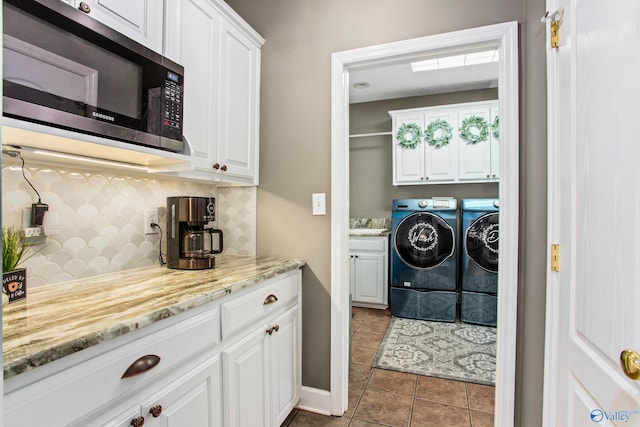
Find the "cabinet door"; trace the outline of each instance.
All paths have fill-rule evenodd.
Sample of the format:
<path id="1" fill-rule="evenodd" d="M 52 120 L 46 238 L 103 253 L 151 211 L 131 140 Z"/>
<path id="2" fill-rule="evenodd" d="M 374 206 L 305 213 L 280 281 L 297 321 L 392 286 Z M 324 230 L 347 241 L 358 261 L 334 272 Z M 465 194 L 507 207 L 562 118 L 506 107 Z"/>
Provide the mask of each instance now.
<path id="1" fill-rule="evenodd" d="M 440 147 L 431 145 L 425 140 L 425 180 L 427 183 L 432 182 L 438 182 L 455 181 L 458 175 L 457 129 L 455 129 L 457 121 L 457 112 L 453 110 L 435 110 L 425 114 L 424 121 L 425 132 L 429 125 L 437 120 L 445 121 L 452 129 L 450 142 L 446 145 Z M 442 129 L 437 129 L 434 133 L 435 138 L 440 138 L 442 135 Z"/>
<path id="2" fill-rule="evenodd" d="M 163 47 L 163 3 L 156 0 L 140 0 L 124 2 L 120 0 L 81 0 L 90 7 L 89 15 L 95 19 L 156 52 L 162 55 Z M 74 4 L 77 8 L 82 1 L 75 0 Z"/>
<path id="3" fill-rule="evenodd" d="M 354 270 L 355 280 L 355 291 L 353 297 L 353 302 L 361 302 L 383 304 L 385 292 L 384 280 L 385 274 L 385 255 L 374 253 L 357 253 L 355 256 Z"/>
<path id="4" fill-rule="evenodd" d="M 491 178 L 490 116 L 489 107 L 484 105 L 464 108 L 459 110 L 458 119 L 458 123 L 456 131 L 459 134 L 463 121 L 472 116 L 478 116 L 482 118 L 486 121 L 489 131 L 486 140 L 475 143 L 470 143 L 461 137 L 459 140 L 459 180 L 486 180 Z"/>
<path id="5" fill-rule="evenodd" d="M 270 363 L 272 411 L 274 418 L 272 426 L 279 427 L 297 403 L 300 397 L 301 371 L 299 332 L 299 308 L 295 306 L 269 324 L 279 328 L 269 337 L 270 345 Z"/>
<path id="6" fill-rule="evenodd" d="M 219 427 L 223 425 L 221 383 L 221 369 L 220 356 L 216 355 L 205 362 L 184 373 L 180 381 L 173 382 L 142 405 L 141 412 L 147 421 L 145 425 L 152 427 L 179 426 L 186 426 Z M 160 410 L 158 415 L 154 417 L 153 412 Z"/>
<path id="7" fill-rule="evenodd" d="M 215 172 L 212 168 L 216 154 L 216 141 L 215 137 L 217 128 L 220 33 L 221 14 L 206 0 L 166 0 L 167 13 L 165 37 L 165 55 L 185 67 L 183 135 L 192 151 L 191 155 L 194 169 L 209 172 Z"/>
<path id="8" fill-rule="evenodd" d="M 223 352 L 223 379 L 225 403 L 225 425 L 232 427 L 251 427 L 268 426 L 271 415 L 269 404 L 269 359 L 267 326 L 265 324 Z"/>
<path id="9" fill-rule="evenodd" d="M 221 116 L 219 127 L 219 140 L 217 161 L 225 174 L 254 180 L 257 185 L 257 174 L 256 155 L 258 138 L 259 78 L 259 72 L 260 50 L 252 41 L 231 23 L 222 20 L 221 31 L 221 49 L 220 62 L 221 70 L 219 107 Z"/>
<path id="10" fill-rule="evenodd" d="M 144 418 L 144 426 L 155 427 L 180 426 L 209 427 L 219 427 L 223 425 L 221 383 L 221 367 L 219 355 L 215 355 L 189 368 L 181 370 L 179 375 L 172 376 L 169 380 L 163 381 L 163 385 L 158 385 L 159 389 L 142 403 L 138 403 L 105 422 L 98 419 L 86 420 L 83 424 L 99 425 L 103 427 L 131 427 L 133 419 Z M 153 385 L 146 388 L 151 389 Z"/>
<path id="11" fill-rule="evenodd" d="M 424 174 L 425 168 L 424 163 L 425 149 L 425 145 L 423 141 L 418 144 L 414 149 L 402 147 L 399 143 L 397 138 L 398 130 L 405 124 L 409 124 L 414 123 L 424 130 L 424 123 L 423 114 L 419 113 L 394 117 L 393 136 L 392 134 L 394 159 L 393 170 L 393 185 L 424 183 Z"/>

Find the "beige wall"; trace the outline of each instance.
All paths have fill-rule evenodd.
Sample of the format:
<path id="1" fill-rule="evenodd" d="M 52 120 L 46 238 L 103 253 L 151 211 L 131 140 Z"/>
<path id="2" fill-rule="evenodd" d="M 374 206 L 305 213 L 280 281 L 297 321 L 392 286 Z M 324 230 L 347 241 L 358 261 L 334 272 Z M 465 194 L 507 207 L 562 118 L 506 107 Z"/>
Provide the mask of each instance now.
<path id="1" fill-rule="evenodd" d="M 391 218 L 391 200 L 403 199 L 439 197 L 453 197 L 459 200 L 466 198 L 498 197 L 498 183 L 468 184 L 440 184 L 392 186 L 392 136 L 384 136 L 351 137 L 349 147 L 350 217 L 369 218 Z M 497 99 L 498 95 L 497 89 L 486 89 L 426 96 L 421 96 L 355 104 L 350 105 L 350 135 L 392 131 L 392 120 L 387 111 Z"/>
<path id="2" fill-rule="evenodd" d="M 258 253 L 305 258 L 308 264 L 304 271 L 303 296 L 303 385 L 329 389 L 330 343 L 330 216 L 311 216 L 311 192 L 325 192 L 330 201 L 330 112 L 330 53 L 467 28 L 509 21 L 520 21 L 521 83 L 521 201 L 519 307 L 516 412 L 515 426 L 540 426 L 541 420 L 544 333 L 546 169 L 546 136 L 544 30 L 539 18 L 544 14 L 544 0 L 459 0 L 454 2 L 438 0 L 268 0 L 227 0 L 266 40 L 262 53 L 260 185 L 258 193 Z"/>

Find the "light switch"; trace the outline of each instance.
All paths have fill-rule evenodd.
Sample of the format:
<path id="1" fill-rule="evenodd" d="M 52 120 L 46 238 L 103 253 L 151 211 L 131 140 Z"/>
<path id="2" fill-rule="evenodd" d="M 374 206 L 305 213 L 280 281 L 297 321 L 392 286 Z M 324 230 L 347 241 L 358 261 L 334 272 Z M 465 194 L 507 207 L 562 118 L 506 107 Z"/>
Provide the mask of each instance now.
<path id="1" fill-rule="evenodd" d="M 325 193 L 312 193 L 312 209 L 313 215 L 326 215 L 326 197 Z"/>

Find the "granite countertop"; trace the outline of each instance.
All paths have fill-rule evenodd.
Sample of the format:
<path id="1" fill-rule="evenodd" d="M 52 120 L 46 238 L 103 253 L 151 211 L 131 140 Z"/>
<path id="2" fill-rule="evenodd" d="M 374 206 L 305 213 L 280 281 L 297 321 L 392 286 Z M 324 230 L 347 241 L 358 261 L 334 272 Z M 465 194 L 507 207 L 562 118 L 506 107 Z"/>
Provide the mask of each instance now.
<path id="1" fill-rule="evenodd" d="M 349 227 L 349 236 L 387 236 L 390 234 L 391 220 L 387 218 L 350 218 Z"/>
<path id="2" fill-rule="evenodd" d="M 173 270 L 159 265 L 29 289 L 27 300 L 3 305 L 3 333 L 4 379 L 8 378 L 163 319 L 202 305 L 284 273 L 303 267 L 305 261 L 268 257 L 217 255 L 215 268 L 206 270 Z"/>

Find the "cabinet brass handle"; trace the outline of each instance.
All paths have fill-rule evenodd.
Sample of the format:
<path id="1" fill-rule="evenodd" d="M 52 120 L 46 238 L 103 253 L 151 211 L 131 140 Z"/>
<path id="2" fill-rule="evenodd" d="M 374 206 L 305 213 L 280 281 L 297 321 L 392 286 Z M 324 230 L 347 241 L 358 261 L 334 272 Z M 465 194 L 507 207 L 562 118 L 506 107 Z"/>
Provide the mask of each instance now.
<path id="1" fill-rule="evenodd" d="M 271 294 L 264 300 L 263 305 L 266 305 L 274 303 L 278 301 L 278 298 L 273 294 Z"/>
<path id="2" fill-rule="evenodd" d="M 130 423 L 131 426 L 136 427 L 141 427 L 143 426 L 145 421 L 144 417 L 140 416 L 139 417 L 133 418 Z"/>
<path id="3" fill-rule="evenodd" d="M 121 379 L 126 378 L 132 377 L 143 373 L 147 371 L 152 369 L 159 364 L 160 360 L 160 356 L 149 354 L 151 355 L 146 355 L 139 358 L 131 364 L 123 374 Z"/>
<path id="4" fill-rule="evenodd" d="M 154 418 L 156 418 L 160 416 L 162 412 L 162 406 L 158 404 L 150 408 L 149 411 Z"/>

